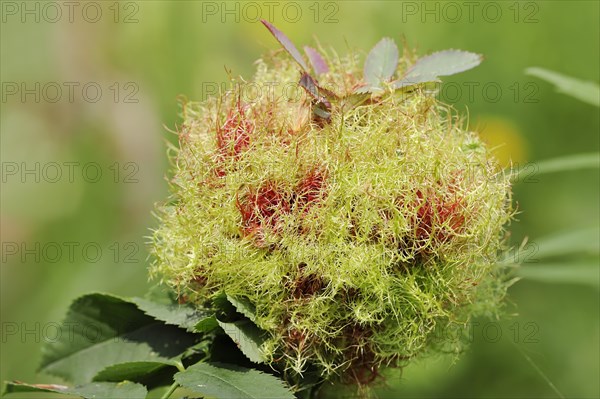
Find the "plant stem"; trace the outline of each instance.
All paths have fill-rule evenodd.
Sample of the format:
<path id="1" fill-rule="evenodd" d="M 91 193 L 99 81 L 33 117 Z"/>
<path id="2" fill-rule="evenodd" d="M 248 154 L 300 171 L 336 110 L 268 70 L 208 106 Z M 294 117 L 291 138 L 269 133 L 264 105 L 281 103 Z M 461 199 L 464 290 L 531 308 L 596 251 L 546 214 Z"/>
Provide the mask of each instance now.
<path id="1" fill-rule="evenodd" d="M 176 382 L 174 382 L 170 387 L 168 391 L 160 398 L 162 399 L 168 399 L 179 386 L 180 385 Z"/>
<path id="2" fill-rule="evenodd" d="M 185 367 L 183 365 L 181 361 L 175 361 L 175 363 L 174 364 L 177 369 L 181 372 L 185 371 Z"/>
<path id="3" fill-rule="evenodd" d="M 166 393 L 160 398 L 162 399 L 168 399 L 174 392 L 179 386 L 178 382 L 175 381 L 170 387 Z M 182 361 L 176 361 L 174 365 L 180 372 L 185 371 L 185 368 L 181 362 Z"/>

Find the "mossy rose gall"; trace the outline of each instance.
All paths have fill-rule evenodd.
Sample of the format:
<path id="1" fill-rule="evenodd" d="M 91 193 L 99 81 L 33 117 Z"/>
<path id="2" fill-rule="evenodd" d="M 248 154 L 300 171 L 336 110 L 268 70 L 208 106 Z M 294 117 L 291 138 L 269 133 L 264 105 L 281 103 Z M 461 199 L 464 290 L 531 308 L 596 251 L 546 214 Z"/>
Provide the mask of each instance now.
<path id="1" fill-rule="evenodd" d="M 272 25 L 265 23 L 288 52 L 277 52 L 259 60 L 251 86 L 258 88 L 250 100 L 244 93 L 244 80 L 233 81 L 231 90 L 200 104 L 185 103 L 179 134 L 179 146 L 173 158 L 172 201 L 159 207 L 160 226 L 154 231 L 152 275 L 170 285 L 186 301 L 205 308 L 222 293 L 248 301 L 255 309 L 255 324 L 268 334 L 261 350 L 266 362 L 283 372 L 292 384 L 310 369 L 323 376 L 365 384 L 373 382 L 382 366 L 399 366 L 420 353 L 443 346 L 458 347 L 458 338 L 435 333 L 449 325 L 466 323 L 477 312 L 496 312 L 507 286 L 496 260 L 504 242 L 504 227 L 512 215 L 510 183 L 475 132 L 467 131 L 464 119 L 434 97 L 430 83 L 439 77 L 471 68 L 479 63 L 479 56 L 453 49 L 417 60 L 406 48 L 401 59 L 393 41 L 384 38 L 368 55 L 363 69 L 358 54 L 343 55 L 306 48 L 312 71 L 298 50 Z M 289 87 L 296 84 L 297 90 L 291 97 Z"/>

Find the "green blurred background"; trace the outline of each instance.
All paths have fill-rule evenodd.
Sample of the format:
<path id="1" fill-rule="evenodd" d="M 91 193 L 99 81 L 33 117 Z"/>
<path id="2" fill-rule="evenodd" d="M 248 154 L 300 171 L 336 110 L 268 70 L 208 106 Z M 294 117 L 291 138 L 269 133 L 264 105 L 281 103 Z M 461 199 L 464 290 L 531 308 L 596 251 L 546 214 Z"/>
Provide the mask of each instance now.
<path id="1" fill-rule="evenodd" d="M 146 237 L 155 222 L 151 214 L 154 203 L 167 197 L 167 142 L 177 142 L 171 132 L 179 122 L 178 95 L 199 101 L 207 97 L 207 84 L 226 82 L 225 68 L 250 79 L 255 58 L 278 45 L 257 20 L 258 15 L 271 20 L 297 44 L 322 43 L 344 53 L 348 46 L 366 51 L 384 35 L 418 48 L 421 54 L 448 48 L 458 48 L 485 54 L 485 62 L 475 70 L 446 79 L 442 97 L 469 115 L 470 126 L 497 148 L 499 158 L 522 165 L 551 157 L 599 150 L 599 109 L 555 92 L 551 85 L 524 74 L 525 67 L 539 66 L 587 80 L 599 81 L 599 1 L 406 2 L 396 1 L 294 2 L 202 2 L 198 1 L 80 2 L 2 2 L 1 57 L 2 233 L 1 302 L 2 342 L 0 379 L 47 383 L 57 379 L 36 374 L 42 341 L 53 336 L 52 324 L 60 322 L 71 299 L 90 291 L 103 291 L 130 296 L 143 294 L 148 287 Z M 520 213 L 511 227 L 513 245 L 527 237 L 535 243 L 555 234 L 558 238 L 547 245 L 558 248 L 551 262 L 567 277 L 520 281 L 510 289 L 508 313 L 515 314 L 488 327 L 483 319 L 473 330 L 473 346 L 453 364 L 453 357 L 427 358 L 387 377 L 388 387 L 380 391 L 381 397 L 559 397 L 599 397 L 600 341 L 598 271 L 599 175 L 596 170 L 543 175 L 516 185 L 514 194 Z M 532 246 L 524 267 L 541 266 Z M 56 169 L 63 173 L 54 183 Z"/>

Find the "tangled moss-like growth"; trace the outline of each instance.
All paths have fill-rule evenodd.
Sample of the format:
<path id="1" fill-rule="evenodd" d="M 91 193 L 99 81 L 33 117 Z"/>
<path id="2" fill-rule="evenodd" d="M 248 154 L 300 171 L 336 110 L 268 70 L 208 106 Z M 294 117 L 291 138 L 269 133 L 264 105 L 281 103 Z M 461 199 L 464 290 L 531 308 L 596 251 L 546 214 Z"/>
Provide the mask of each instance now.
<path id="1" fill-rule="evenodd" d="M 402 91 L 390 90 L 358 100 L 351 92 L 362 82 L 358 56 L 327 55 L 330 70 L 319 77 L 320 84 L 335 91 L 339 100 L 332 104 L 329 121 L 313 115 L 313 101 L 297 84 L 300 74 L 289 56 L 279 53 L 258 61 L 257 73 L 250 83 L 239 80 L 232 82 L 231 90 L 201 104 L 185 103 L 171 182 L 173 201 L 159 208 L 160 225 L 153 236 L 154 263 L 150 273 L 173 287 L 184 300 L 202 305 L 220 293 L 247 298 L 256 308 L 256 324 L 271 336 L 263 348 L 266 356 L 289 375 L 300 375 L 312 364 L 325 376 L 336 375 L 365 385 L 373 380 L 381 366 L 395 366 L 434 346 L 454 346 L 456 336 L 436 334 L 450 324 L 465 323 L 477 312 L 496 309 L 506 287 L 496 263 L 511 213 L 510 184 L 476 133 L 465 130 L 465 121 L 421 85 Z M 409 53 L 399 64 L 400 72 L 415 61 Z"/>

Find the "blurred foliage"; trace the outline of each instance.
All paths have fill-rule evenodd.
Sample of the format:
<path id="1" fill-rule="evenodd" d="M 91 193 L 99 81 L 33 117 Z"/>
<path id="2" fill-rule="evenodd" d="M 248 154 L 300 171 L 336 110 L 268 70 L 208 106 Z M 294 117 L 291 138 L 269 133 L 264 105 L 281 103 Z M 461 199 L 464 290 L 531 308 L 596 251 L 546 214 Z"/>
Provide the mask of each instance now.
<path id="1" fill-rule="evenodd" d="M 85 22 L 78 7 L 72 24 L 65 13 L 58 22 L 6 14 L 6 3 L 25 4 L 3 1 L 0 58 L 4 97 L 6 82 L 24 82 L 31 87 L 37 82 L 98 82 L 104 90 L 102 100 L 92 103 L 75 94 L 75 101 L 35 102 L 32 95 L 22 101 L 19 95 L 2 98 L 0 123 L 2 163 L 98 162 L 104 177 L 95 184 L 76 176 L 73 182 L 35 182 L 32 176 L 3 178 L 1 198 L 2 243 L 1 294 L 2 343 L 0 380 L 51 381 L 51 377 L 35 374 L 46 324 L 60 322 L 71 299 L 87 291 L 104 291 L 131 296 L 140 295 L 147 289 L 145 237 L 155 222 L 151 215 L 154 202 L 165 199 L 167 164 L 165 140 L 176 142 L 176 136 L 167 132 L 179 123 L 178 95 L 202 101 L 212 87 L 228 80 L 225 68 L 249 78 L 253 71 L 253 60 L 277 45 L 252 15 L 242 13 L 243 3 L 145 1 L 117 3 L 120 13 L 115 24 L 113 2 L 101 2 L 103 15 L 97 23 Z M 469 115 L 472 127 L 497 148 L 502 160 L 510 159 L 519 164 L 599 149 L 599 109 L 555 92 L 554 86 L 522 72 L 529 66 L 538 66 L 586 81 L 599 81 L 599 3 L 591 1 L 477 2 L 471 14 L 466 2 L 295 2 L 302 14 L 296 23 L 283 16 L 284 2 L 274 9 L 272 21 L 296 42 L 330 45 L 342 54 L 349 48 L 366 53 L 382 35 L 418 48 L 421 54 L 452 47 L 485 54 L 485 62 L 473 71 L 443 79 L 441 97 Z M 424 359 L 400 372 L 390 371 L 382 397 L 557 397 L 548 380 L 567 397 L 598 397 L 600 321 L 598 286 L 570 281 L 539 282 L 523 280 L 510 289 L 509 316 L 495 324 L 502 335 L 497 341 L 476 328 L 472 347 L 450 367 L 454 358 Z M 515 185 L 515 198 L 521 211 L 512 227 L 512 243 L 518 245 L 526 235 L 534 243 L 541 237 L 599 226 L 599 189 L 597 169 L 544 175 Z M 63 254 L 55 264 L 32 256 L 9 255 L 4 243 L 16 243 L 30 248 L 52 242 L 98 243 L 104 253 L 95 263 L 76 251 L 73 261 Z M 597 265 L 598 243 L 589 254 L 568 256 L 560 260 L 566 266 L 586 262 Z M 135 82 L 137 103 L 124 103 L 127 82 Z M 127 163 L 138 165 L 134 182 L 124 183 Z M 116 82 L 121 90 L 118 102 L 109 87 Z M 123 19 L 134 11 L 136 22 L 124 23 Z M 535 250 L 523 262 L 536 261 Z M 114 181 L 114 162 L 121 173 Z M 126 255 L 138 248 L 129 264 Z M 449 3 L 462 12 L 459 19 Z M 335 21 L 324 22 L 332 12 Z"/>

